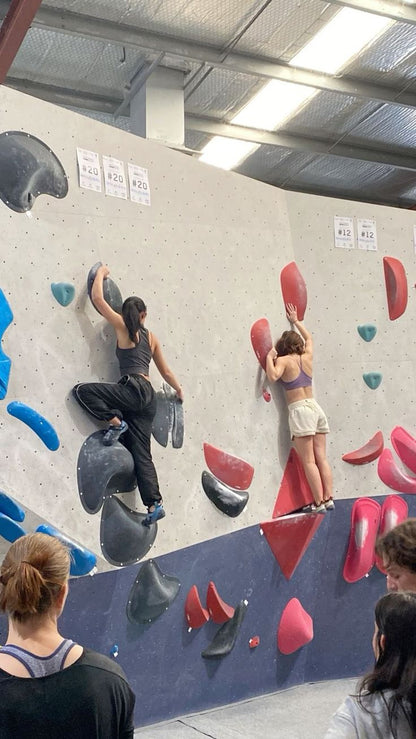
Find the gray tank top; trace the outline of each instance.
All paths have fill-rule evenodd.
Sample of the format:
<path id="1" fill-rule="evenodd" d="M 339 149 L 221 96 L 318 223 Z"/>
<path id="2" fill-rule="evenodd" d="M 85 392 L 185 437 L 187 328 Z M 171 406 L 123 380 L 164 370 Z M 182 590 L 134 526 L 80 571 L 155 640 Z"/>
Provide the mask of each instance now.
<path id="1" fill-rule="evenodd" d="M 64 639 L 53 653 L 45 657 L 38 656 L 18 646 L 12 644 L 8 644 L 0 649 L 1 653 L 9 655 L 13 657 L 23 664 L 28 671 L 31 677 L 35 678 L 42 677 L 61 671 L 63 668 L 65 660 L 70 650 L 76 643 L 68 639 Z"/>
<path id="2" fill-rule="evenodd" d="M 128 375 L 141 374 L 148 375 L 150 362 L 152 358 L 152 354 L 149 341 L 149 331 L 141 326 L 138 332 L 139 336 L 139 340 L 138 344 L 131 348 L 123 349 L 117 346 L 116 349 L 116 355 L 119 361 L 120 373 L 122 376 L 128 374 Z"/>

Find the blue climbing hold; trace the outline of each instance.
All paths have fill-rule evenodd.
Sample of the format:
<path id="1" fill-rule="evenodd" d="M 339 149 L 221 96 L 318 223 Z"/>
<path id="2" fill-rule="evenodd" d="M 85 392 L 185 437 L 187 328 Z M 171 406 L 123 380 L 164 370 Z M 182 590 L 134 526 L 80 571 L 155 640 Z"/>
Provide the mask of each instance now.
<path id="1" fill-rule="evenodd" d="M 37 527 L 36 531 L 56 538 L 64 544 L 70 551 L 71 556 L 70 575 L 75 576 L 87 575 L 96 565 L 96 556 L 90 551 L 77 544 L 49 524 L 42 524 Z"/>
<path id="2" fill-rule="evenodd" d="M 376 326 L 369 324 L 364 324 L 357 327 L 358 332 L 360 336 L 364 341 L 369 342 L 375 337 L 377 330 Z"/>
<path id="3" fill-rule="evenodd" d="M 370 389 L 377 389 L 379 386 L 382 380 L 382 374 L 377 372 L 370 372 L 372 373 L 367 373 L 363 374 L 363 378 L 365 382 Z"/>
<path id="4" fill-rule="evenodd" d="M 12 543 L 22 536 L 26 535 L 26 532 L 20 525 L 10 518 L 2 513 L 0 513 L 0 534 L 3 538 Z"/>
<path id="5" fill-rule="evenodd" d="M 25 514 L 23 510 L 8 496 L 3 492 L 0 491 L 0 512 L 13 520 L 22 522 L 25 518 Z"/>
<path id="6" fill-rule="evenodd" d="M 119 648 L 117 644 L 114 644 L 111 649 L 110 651 L 110 655 L 115 658 L 117 658 L 119 653 Z"/>
<path id="7" fill-rule="evenodd" d="M 12 321 L 13 319 L 13 314 L 6 298 L 2 290 L 0 288 L 0 399 L 2 399 L 6 396 L 7 392 L 11 363 L 10 359 L 3 351 L 1 344 L 2 338 L 5 331 Z"/>
<path id="8" fill-rule="evenodd" d="M 61 283 L 51 283 L 51 289 L 53 294 L 58 303 L 64 307 L 68 306 L 74 298 L 75 294 L 75 289 L 73 285 L 69 283 L 59 282 Z"/>
<path id="9" fill-rule="evenodd" d="M 41 415 L 35 410 L 25 404 L 18 401 L 14 401 L 8 404 L 7 409 L 8 413 L 20 420 L 31 428 L 51 451 L 56 451 L 59 447 L 59 439 L 52 425 Z"/>

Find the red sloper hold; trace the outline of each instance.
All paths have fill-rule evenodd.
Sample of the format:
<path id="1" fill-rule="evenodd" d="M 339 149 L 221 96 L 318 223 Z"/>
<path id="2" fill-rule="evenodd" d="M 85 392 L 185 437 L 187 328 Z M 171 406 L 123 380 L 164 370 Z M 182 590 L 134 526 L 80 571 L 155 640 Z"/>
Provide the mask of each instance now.
<path id="1" fill-rule="evenodd" d="M 416 474 L 416 439 L 409 434 L 405 429 L 397 425 L 391 432 L 391 441 L 394 449 L 402 461 L 412 472 Z"/>
<path id="2" fill-rule="evenodd" d="M 397 465 L 390 450 L 385 448 L 379 458 L 378 465 L 378 474 L 383 483 L 389 487 L 399 492 L 416 494 L 416 477 L 406 475 Z"/>
<path id="3" fill-rule="evenodd" d="M 382 432 L 378 431 L 369 441 L 357 450 L 347 453 L 342 456 L 342 460 L 354 465 L 360 465 L 368 463 L 379 457 L 383 450 L 384 446 L 384 441 Z"/>
<path id="4" fill-rule="evenodd" d="M 343 570 L 343 576 L 346 582 L 353 583 L 364 577 L 370 571 L 374 564 L 375 558 L 375 553 L 374 549 L 380 520 L 381 507 L 378 502 L 370 498 L 359 498 L 354 503 L 351 513 L 351 525 L 348 548 Z"/>
<path id="5" fill-rule="evenodd" d="M 214 582 L 210 581 L 208 585 L 206 599 L 206 603 L 209 614 L 214 622 L 218 624 L 224 623 L 233 617 L 235 609 L 224 602 L 219 595 L 216 589 Z"/>
<path id="6" fill-rule="evenodd" d="M 229 454 L 205 442 L 203 445 L 205 460 L 208 467 L 212 474 L 225 484 L 237 490 L 247 490 L 251 484 L 254 473 L 254 468 L 248 463 L 243 460 Z"/>
<path id="7" fill-rule="evenodd" d="M 408 515 L 408 505 L 404 499 L 396 495 L 389 495 L 383 502 L 381 512 L 381 516 L 378 536 L 381 536 L 390 531 L 403 521 L 407 519 Z M 378 569 L 384 574 L 386 573 L 381 559 L 376 553 L 375 558 L 375 563 Z"/>
<path id="8" fill-rule="evenodd" d="M 297 307 L 297 313 L 299 320 L 303 320 L 307 304 L 307 291 L 305 282 L 295 262 L 291 262 L 283 268 L 280 275 L 281 287 L 284 304 L 291 303 Z"/>
<path id="9" fill-rule="evenodd" d="M 403 314 L 407 305 L 408 293 L 406 273 L 402 264 L 398 259 L 391 257 L 384 257 L 383 262 L 386 290 L 389 316 L 390 320 L 395 320 Z"/>
<path id="10" fill-rule="evenodd" d="M 319 527 L 324 518 L 321 514 L 300 514 L 268 522 L 261 523 L 260 526 L 273 553 L 285 577 L 289 580 L 298 566 L 315 533 Z"/>
<path id="11" fill-rule="evenodd" d="M 273 346 L 270 327 L 268 320 L 265 318 L 261 318 L 252 325 L 250 335 L 253 348 L 259 362 L 264 371 L 266 371 L 266 358 L 268 353 Z"/>
<path id="12" fill-rule="evenodd" d="M 300 460 L 293 447 L 290 451 L 272 514 L 272 518 L 277 518 L 292 512 L 312 503 L 314 501 L 312 492 L 308 483 Z"/>
<path id="13" fill-rule="evenodd" d="M 313 621 L 311 617 L 303 608 L 300 602 L 297 598 L 292 598 L 287 604 L 282 614 L 278 628 L 277 637 L 277 644 L 280 652 L 287 655 L 293 653 L 312 640 L 314 635 L 313 630 Z"/>
<path id="14" fill-rule="evenodd" d="M 209 619 L 209 614 L 207 610 L 203 608 L 200 600 L 198 591 L 195 585 L 191 587 L 188 593 L 185 604 L 185 617 L 189 628 L 198 628 L 204 625 Z"/>

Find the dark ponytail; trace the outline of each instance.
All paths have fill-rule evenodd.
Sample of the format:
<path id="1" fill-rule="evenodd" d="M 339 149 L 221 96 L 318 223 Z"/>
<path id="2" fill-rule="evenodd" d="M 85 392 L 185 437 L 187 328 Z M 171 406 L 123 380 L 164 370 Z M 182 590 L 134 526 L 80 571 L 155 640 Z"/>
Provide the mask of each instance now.
<path id="1" fill-rule="evenodd" d="M 1 566 L 0 573 L 0 610 L 7 612 L 10 617 L 17 621 L 25 621 L 34 616 L 44 614 L 53 606 L 58 595 L 69 578 L 70 555 L 66 547 L 55 538 L 45 534 L 36 533 L 24 536 L 16 540 L 7 553 Z"/>
<path id="2" fill-rule="evenodd" d="M 128 332 L 130 340 L 136 344 L 138 343 L 137 334 L 141 324 L 140 319 L 140 314 L 146 311 L 146 306 L 143 300 L 135 296 L 131 296 L 124 301 L 122 308 L 122 316 Z"/>

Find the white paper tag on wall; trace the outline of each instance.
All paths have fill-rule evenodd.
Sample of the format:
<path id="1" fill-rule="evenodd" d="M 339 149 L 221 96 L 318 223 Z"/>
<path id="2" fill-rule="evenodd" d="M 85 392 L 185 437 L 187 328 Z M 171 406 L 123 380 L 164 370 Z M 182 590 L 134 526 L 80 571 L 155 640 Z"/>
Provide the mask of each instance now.
<path id="1" fill-rule="evenodd" d="M 101 171 L 98 153 L 77 147 L 77 156 L 79 179 L 79 186 L 85 189 L 90 189 L 98 192 L 102 192 L 101 175 Z"/>
<path id="2" fill-rule="evenodd" d="M 122 161 L 112 157 L 103 155 L 103 164 L 105 188 L 106 195 L 123 199 L 127 199 L 127 184 L 125 175 L 124 164 Z"/>
<path id="3" fill-rule="evenodd" d="M 376 221 L 372 219 L 357 219 L 357 234 L 358 248 L 375 251 L 377 250 L 377 240 Z"/>
<path id="4" fill-rule="evenodd" d="M 132 201 L 145 205 L 150 206 L 151 202 L 150 189 L 148 177 L 148 170 L 137 165 L 128 163 L 128 168 L 130 191 L 130 197 Z"/>
<path id="5" fill-rule="evenodd" d="M 354 248 L 354 225 L 352 217 L 344 217 L 334 216 L 334 237 L 335 247 L 349 249 Z"/>

